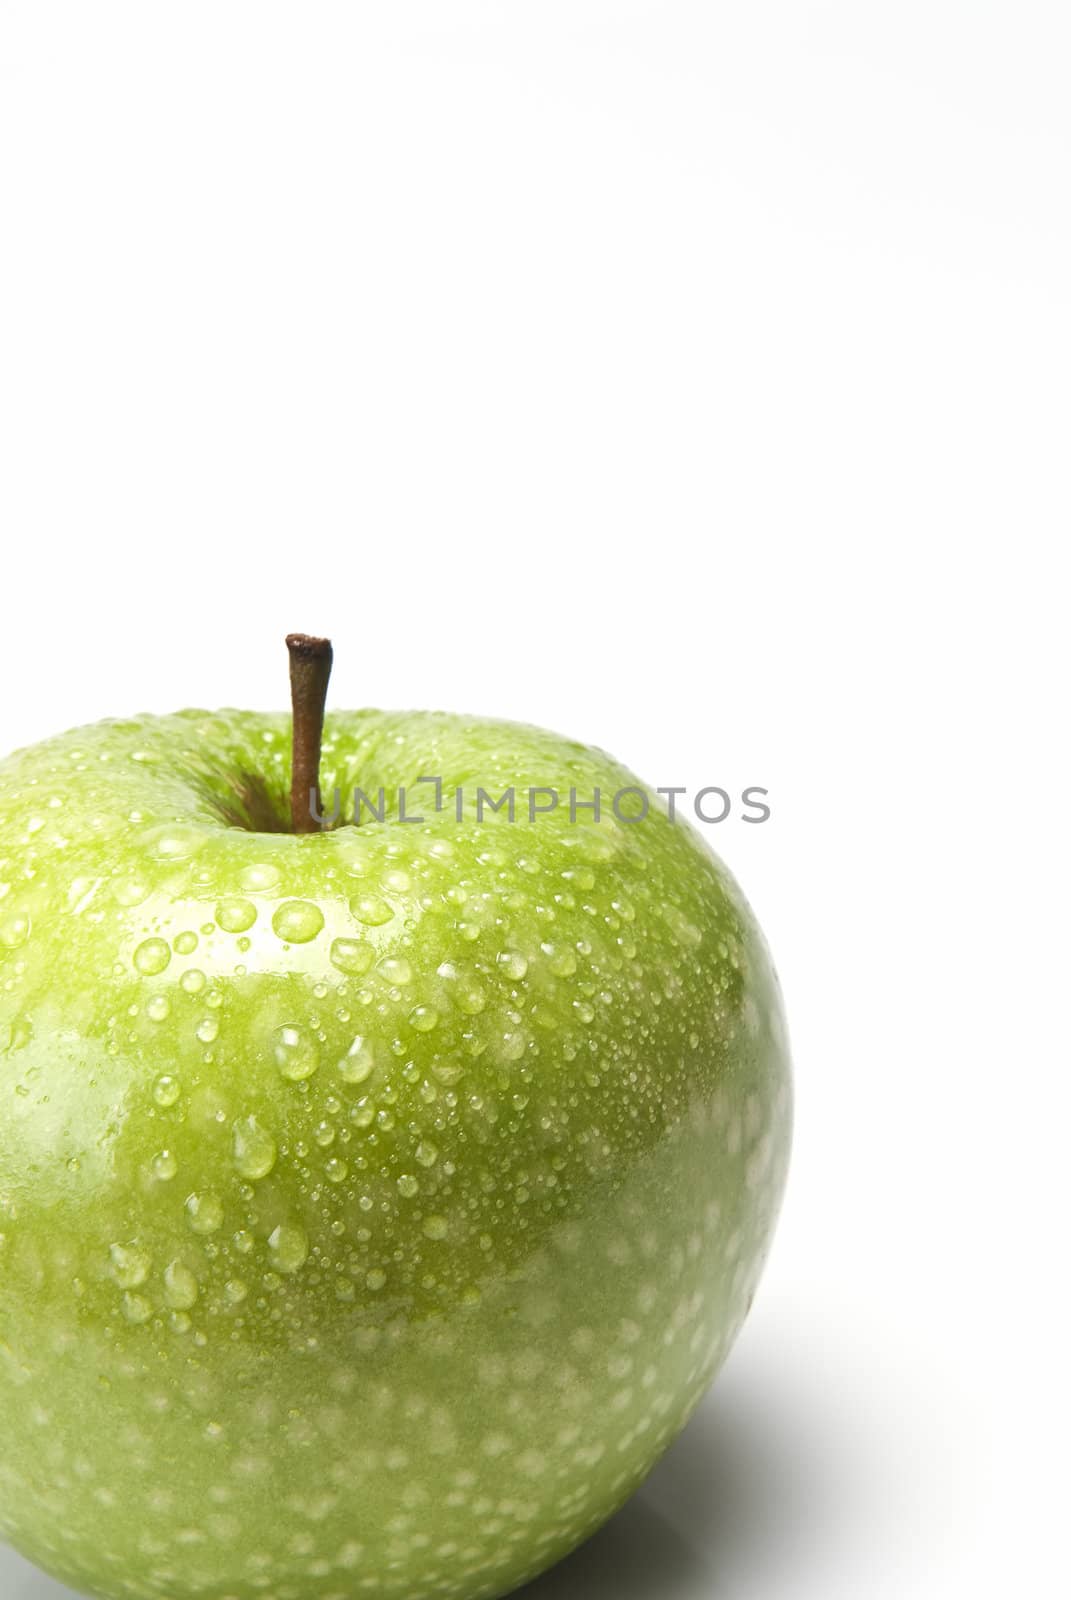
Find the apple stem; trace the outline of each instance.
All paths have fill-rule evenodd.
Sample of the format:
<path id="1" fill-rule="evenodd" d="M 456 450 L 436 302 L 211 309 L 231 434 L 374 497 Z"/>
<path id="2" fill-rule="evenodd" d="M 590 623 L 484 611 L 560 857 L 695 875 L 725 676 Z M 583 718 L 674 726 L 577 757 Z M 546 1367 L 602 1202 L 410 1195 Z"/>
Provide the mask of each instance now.
<path id="1" fill-rule="evenodd" d="M 321 830 L 322 805 L 319 773 L 326 695 L 333 657 L 330 640 L 291 633 L 285 638 L 289 654 L 292 707 L 292 777 L 290 799 L 292 831 L 298 835 Z"/>

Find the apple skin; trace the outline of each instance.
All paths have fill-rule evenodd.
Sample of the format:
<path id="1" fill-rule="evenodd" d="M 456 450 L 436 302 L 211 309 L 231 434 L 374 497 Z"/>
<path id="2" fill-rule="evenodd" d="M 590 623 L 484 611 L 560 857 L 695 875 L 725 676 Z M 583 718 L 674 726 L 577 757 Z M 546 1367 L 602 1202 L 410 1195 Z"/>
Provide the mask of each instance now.
<path id="1" fill-rule="evenodd" d="M 792 1122 L 789 1064 L 779 991 L 763 938 L 735 882 L 693 830 L 655 810 L 637 824 L 571 822 L 565 807 L 536 820 L 465 820 L 409 796 L 423 823 L 371 822 L 305 837 L 250 826 L 287 815 L 289 717 L 194 711 L 96 724 L 10 756 L 0 775 L 0 1535 L 72 1587 L 115 1600 L 411 1600 L 502 1595 L 562 1557 L 624 1502 L 685 1423 L 724 1357 L 750 1305 L 782 1195 Z M 637 780 L 603 753 L 529 727 L 438 714 L 361 711 L 328 717 L 323 789 L 388 789 L 433 773 L 454 784 L 614 791 Z"/>

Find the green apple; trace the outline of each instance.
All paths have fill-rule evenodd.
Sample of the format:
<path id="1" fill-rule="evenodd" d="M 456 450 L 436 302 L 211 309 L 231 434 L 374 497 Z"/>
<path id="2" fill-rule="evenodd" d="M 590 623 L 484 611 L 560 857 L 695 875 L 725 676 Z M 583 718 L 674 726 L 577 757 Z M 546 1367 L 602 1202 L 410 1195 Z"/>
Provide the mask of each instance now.
<path id="1" fill-rule="evenodd" d="M 779 990 L 762 936 L 736 884 L 694 831 L 653 806 L 639 822 L 581 811 L 455 813 L 454 787 L 613 794 L 638 780 L 602 752 L 530 727 L 444 714 L 361 711 L 332 714 L 322 750 L 323 793 L 386 790 L 386 818 L 293 832 L 289 716 L 199 711 L 98 723 L 12 755 L 0 768 L 0 1535 L 63 1582 L 112 1600 L 411 1600 L 502 1595 L 559 1559 L 621 1506 L 690 1416 L 750 1307 L 782 1193 L 791 1128 L 790 1077 Z M 443 809 L 419 779 L 441 775 Z"/>

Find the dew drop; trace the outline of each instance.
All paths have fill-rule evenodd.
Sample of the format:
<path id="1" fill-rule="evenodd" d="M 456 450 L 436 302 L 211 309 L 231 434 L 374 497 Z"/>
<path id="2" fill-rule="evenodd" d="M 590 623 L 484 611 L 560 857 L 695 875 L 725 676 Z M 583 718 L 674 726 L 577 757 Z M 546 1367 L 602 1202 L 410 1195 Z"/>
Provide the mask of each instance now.
<path id="1" fill-rule="evenodd" d="M 224 1209 L 220 1197 L 211 1190 L 201 1193 L 192 1193 L 186 1200 L 186 1211 L 188 1223 L 192 1231 L 200 1235 L 207 1235 L 218 1231 L 223 1223 Z"/>
<path id="2" fill-rule="evenodd" d="M 675 904 L 668 902 L 661 907 L 661 913 L 671 933 L 678 943 L 693 949 L 702 942 L 702 933 Z"/>
<path id="3" fill-rule="evenodd" d="M 226 932 L 236 934 L 244 932 L 252 926 L 256 919 L 257 913 L 256 908 L 250 901 L 240 898 L 222 900 L 217 905 L 215 911 L 215 919 L 220 928 Z"/>
<path id="4" fill-rule="evenodd" d="M 273 930 L 281 940 L 294 944 L 307 943 L 316 938 L 324 926 L 324 917 L 319 907 L 307 900 L 290 900 L 282 903 L 276 910 L 272 919 Z"/>
<path id="5" fill-rule="evenodd" d="M 0 1051 L 14 1053 L 24 1048 L 33 1038 L 33 1025 L 28 1017 L 17 1017 L 8 1025 L 0 1030 Z M 15 1092 L 19 1092 L 24 1086 L 18 1086 Z"/>
<path id="6" fill-rule="evenodd" d="M 497 958 L 499 965 L 510 979 L 520 982 L 525 976 L 528 969 L 527 959 L 519 952 L 510 950 L 500 952 Z"/>
<path id="7" fill-rule="evenodd" d="M 365 1081 L 371 1074 L 375 1063 L 374 1050 L 372 1040 L 362 1035 L 356 1035 L 349 1050 L 339 1063 L 338 1068 L 340 1074 L 345 1081 L 352 1084 L 358 1084 Z"/>
<path id="8" fill-rule="evenodd" d="M 332 1183 L 342 1183 L 348 1175 L 349 1170 L 348 1163 L 340 1157 L 333 1157 L 325 1164 L 325 1174 Z"/>
<path id="9" fill-rule="evenodd" d="M 151 1255 L 136 1246 L 126 1246 L 114 1242 L 110 1248 L 111 1270 L 112 1277 L 121 1289 L 133 1289 L 142 1285 L 147 1279 L 152 1264 Z"/>
<path id="10" fill-rule="evenodd" d="M 176 1078 L 170 1075 L 162 1075 L 154 1082 L 153 1097 L 157 1105 L 164 1108 L 172 1107 L 178 1100 L 181 1090 L 179 1082 Z"/>
<path id="11" fill-rule="evenodd" d="M 439 1240 L 445 1238 L 448 1231 L 448 1225 L 445 1217 L 435 1214 L 426 1216 L 423 1222 L 423 1232 L 428 1239 Z"/>
<path id="12" fill-rule="evenodd" d="M 525 1052 L 527 1042 L 524 1034 L 518 1030 L 513 1030 L 503 1033 L 498 1053 L 504 1061 L 513 1062 L 521 1059 Z"/>
<path id="13" fill-rule="evenodd" d="M 170 1014 L 171 1009 L 170 1002 L 165 994 L 156 994 L 150 998 L 145 1008 L 146 1014 L 152 1022 L 164 1022 Z"/>
<path id="14" fill-rule="evenodd" d="M 276 1030 L 273 1036 L 273 1053 L 275 1062 L 282 1076 L 289 1081 L 300 1081 L 310 1078 L 318 1069 L 320 1062 L 319 1047 L 316 1038 L 308 1031 L 292 1024 L 282 1026 Z"/>
<path id="15" fill-rule="evenodd" d="M 161 938 L 154 937 L 144 940 L 136 949 L 133 956 L 134 967 L 144 976 L 153 976 L 163 972 L 169 964 L 171 957 L 171 949 L 167 942 Z"/>
<path id="16" fill-rule="evenodd" d="M 119 878 L 111 885 L 111 896 L 118 905 L 125 908 L 132 908 L 143 903 L 149 897 L 150 891 L 149 886 L 141 879 L 133 876 Z"/>
<path id="17" fill-rule="evenodd" d="M 244 891 L 256 893 L 268 893 L 279 885 L 280 871 L 271 863 L 252 863 L 244 868 L 239 875 L 239 885 Z"/>
<path id="18" fill-rule="evenodd" d="M 152 1164 L 152 1171 L 155 1178 L 160 1181 L 169 1181 L 176 1175 L 178 1168 L 177 1159 L 170 1150 L 162 1150 L 154 1158 Z"/>
<path id="19" fill-rule="evenodd" d="M 411 983 L 413 978 L 413 972 L 410 963 L 402 957 L 388 957 L 381 962 L 379 969 L 386 981 L 394 985 L 405 986 Z"/>
<path id="20" fill-rule="evenodd" d="M 542 946 L 543 953 L 547 958 L 549 967 L 554 976 L 567 977 L 573 975 L 576 971 L 577 965 L 576 956 L 570 948 L 557 946 L 547 943 Z"/>
<path id="21" fill-rule="evenodd" d="M 235 1166 L 241 1176 L 254 1181 L 266 1177 L 273 1169 L 277 1156 L 277 1146 L 274 1138 L 259 1122 L 256 1117 L 251 1115 L 235 1123 L 233 1133 L 233 1151 Z"/>
<path id="22" fill-rule="evenodd" d="M 358 922 L 368 926 L 381 926 L 392 920 L 394 914 L 392 908 L 381 897 L 370 894 L 354 896 L 350 903 L 350 912 Z"/>
<path id="23" fill-rule="evenodd" d="M 150 1302 L 142 1296 L 135 1293 L 127 1293 L 123 1297 L 122 1306 L 123 1314 L 127 1321 L 134 1325 L 141 1325 L 147 1322 L 152 1316 L 153 1312 Z"/>
<path id="24" fill-rule="evenodd" d="M 439 1020 L 437 1011 L 433 1006 L 422 1005 L 415 1008 L 409 1015 L 409 1022 L 418 1032 L 427 1033 L 435 1028 Z"/>
<path id="25" fill-rule="evenodd" d="M 17 948 L 26 942 L 30 935 L 31 925 L 29 917 L 22 914 L 17 914 L 7 917 L 0 925 L 0 946 L 9 949 Z"/>
<path id="26" fill-rule="evenodd" d="M 199 969 L 191 968 L 181 975 L 180 984 L 184 992 L 191 994 L 199 993 L 205 987 L 206 981 L 205 974 Z"/>
<path id="27" fill-rule="evenodd" d="M 423 1140 L 416 1146 L 415 1157 L 419 1164 L 427 1168 L 434 1166 L 438 1158 L 438 1149 L 431 1141 Z"/>
<path id="28" fill-rule="evenodd" d="M 400 1194 L 406 1198 L 414 1198 L 419 1192 L 419 1183 L 416 1177 L 410 1174 L 403 1174 L 397 1178 L 397 1187 Z"/>
<path id="29" fill-rule="evenodd" d="M 274 1267 L 279 1271 L 290 1274 L 296 1272 L 304 1265 L 309 1253 L 309 1243 L 307 1235 L 299 1224 L 280 1224 L 269 1236 L 268 1245 Z"/>
<path id="30" fill-rule="evenodd" d="M 458 1005 L 462 1011 L 469 1015 L 478 1015 L 486 1008 L 486 992 L 476 983 L 463 984 L 457 995 Z"/>
<path id="31" fill-rule="evenodd" d="M 180 1261 L 174 1259 L 164 1271 L 164 1296 L 168 1306 L 175 1310 L 182 1311 L 190 1310 L 198 1298 L 199 1288 L 196 1278 Z"/>
<path id="32" fill-rule="evenodd" d="M 192 855 L 202 840 L 202 834 L 195 828 L 178 825 L 169 824 L 149 836 L 148 845 L 150 854 L 159 859 L 168 861 L 185 859 Z"/>
<path id="33" fill-rule="evenodd" d="M 209 1016 L 203 1019 L 199 1024 L 196 1033 L 197 1039 L 206 1044 L 212 1043 L 217 1038 L 219 1031 L 219 1022 L 217 1018 Z"/>
<path id="34" fill-rule="evenodd" d="M 368 971 L 374 961 L 374 952 L 371 947 L 359 940 L 339 937 L 332 942 L 329 953 L 331 962 L 336 969 L 346 974 L 361 975 Z"/>
<path id="35" fill-rule="evenodd" d="M 197 933 L 192 930 L 184 930 L 177 935 L 174 941 L 175 952 L 184 956 L 192 954 L 196 949 L 199 941 Z"/>

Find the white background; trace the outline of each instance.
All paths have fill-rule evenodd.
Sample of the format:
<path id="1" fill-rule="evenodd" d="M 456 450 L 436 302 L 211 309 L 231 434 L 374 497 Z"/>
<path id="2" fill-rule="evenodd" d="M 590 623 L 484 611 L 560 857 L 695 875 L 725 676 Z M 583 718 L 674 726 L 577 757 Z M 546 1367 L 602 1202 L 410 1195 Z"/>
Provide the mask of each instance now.
<path id="1" fill-rule="evenodd" d="M 284 631 L 331 631 L 336 643 L 335 704 L 434 705 L 535 720 L 611 748 L 653 783 L 769 787 L 771 822 L 709 829 L 765 924 L 785 986 L 798 1074 L 798 1136 L 782 1228 L 751 1322 L 704 1410 L 637 1500 L 592 1545 L 532 1592 L 543 1600 L 949 1600 L 1059 1593 L 1066 1583 L 1067 1429 L 1068 852 L 1066 583 L 1071 409 L 1071 34 L 1064 5 L 957 0 L 747 4 L 569 0 L 353 4 L 31 4 L 0 12 L 1 747 L 105 715 L 195 704 L 285 704 Z M 58 1588 L 3 1556 L 4 1600 L 56 1600 Z"/>

